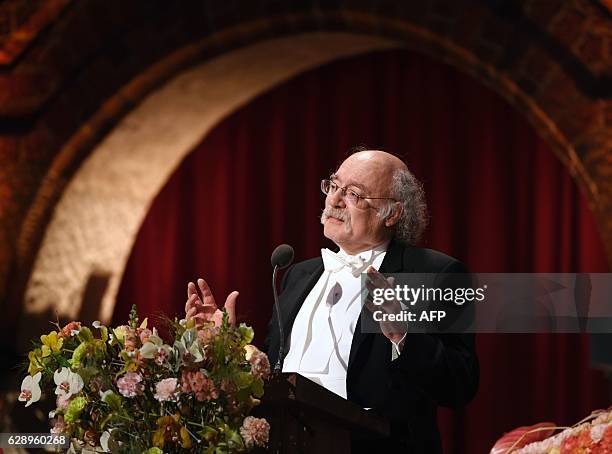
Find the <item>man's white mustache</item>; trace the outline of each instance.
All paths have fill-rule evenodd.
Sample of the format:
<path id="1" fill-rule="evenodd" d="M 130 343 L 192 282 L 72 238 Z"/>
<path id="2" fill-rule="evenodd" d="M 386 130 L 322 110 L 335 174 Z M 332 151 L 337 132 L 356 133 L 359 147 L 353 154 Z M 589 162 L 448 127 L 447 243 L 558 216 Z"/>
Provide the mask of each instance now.
<path id="1" fill-rule="evenodd" d="M 330 206 L 324 207 L 321 217 L 321 222 L 324 223 L 328 217 L 332 217 L 338 219 L 342 221 L 347 221 L 349 218 L 348 214 L 344 210 L 336 208 Z"/>

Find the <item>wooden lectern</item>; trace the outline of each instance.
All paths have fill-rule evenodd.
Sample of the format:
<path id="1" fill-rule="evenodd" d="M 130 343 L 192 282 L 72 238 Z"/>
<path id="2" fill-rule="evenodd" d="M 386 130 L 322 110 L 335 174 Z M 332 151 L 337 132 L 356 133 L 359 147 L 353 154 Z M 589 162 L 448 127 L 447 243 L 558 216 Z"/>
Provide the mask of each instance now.
<path id="1" fill-rule="evenodd" d="M 266 418 L 271 426 L 269 445 L 265 452 L 277 454 L 286 453 L 349 454 L 351 449 L 351 438 L 371 439 L 388 437 L 390 428 L 388 421 L 333 393 L 310 380 L 296 373 L 288 373 L 273 375 L 266 384 L 264 396 L 261 405 L 257 407 L 255 414 Z"/>

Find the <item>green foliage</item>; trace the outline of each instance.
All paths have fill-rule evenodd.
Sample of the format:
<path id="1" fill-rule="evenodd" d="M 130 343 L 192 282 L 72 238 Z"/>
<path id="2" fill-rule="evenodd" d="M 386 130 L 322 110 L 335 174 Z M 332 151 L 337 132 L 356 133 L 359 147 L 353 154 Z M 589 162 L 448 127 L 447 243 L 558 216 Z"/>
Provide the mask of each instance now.
<path id="1" fill-rule="evenodd" d="M 58 407 L 55 412 L 65 423 L 65 433 L 83 442 L 88 438 L 98 443 L 105 436 L 112 452 L 157 454 L 186 452 L 213 453 L 248 452 L 240 431 L 243 421 L 263 394 L 264 381 L 252 373 L 250 364 L 245 358 L 245 346 L 254 340 L 253 329 L 243 324 L 234 328 L 225 313 L 219 327 L 211 323 L 196 327 L 194 320 L 169 320 L 171 343 L 162 339 L 154 328 L 147 328 L 147 320 L 139 321 L 138 312 L 133 305 L 128 325 L 111 328 L 96 323 L 94 330 L 79 324 L 50 333 L 34 343 L 29 356 L 29 371 L 32 376 L 39 371 L 43 374 L 39 385 L 47 395 L 55 395 L 54 372 L 66 367 L 82 380 L 81 389 L 66 396 L 67 407 Z M 158 389 L 162 381 L 177 380 L 175 391 L 167 384 Z M 72 390 L 79 387 L 71 384 Z"/>
<path id="2" fill-rule="evenodd" d="M 139 320 L 138 318 L 137 305 L 133 304 L 129 314 L 130 326 L 132 329 L 136 329 L 138 325 Z"/>
<path id="3" fill-rule="evenodd" d="M 163 454 L 163 451 L 160 449 L 156 447 L 152 447 L 154 448 L 151 448 L 146 451 L 145 450 L 145 454 Z"/>
<path id="4" fill-rule="evenodd" d="M 84 410 L 87 404 L 87 398 L 80 396 L 74 398 L 70 403 L 64 415 L 64 421 L 68 424 L 72 424 L 78 421 L 82 411 Z"/>

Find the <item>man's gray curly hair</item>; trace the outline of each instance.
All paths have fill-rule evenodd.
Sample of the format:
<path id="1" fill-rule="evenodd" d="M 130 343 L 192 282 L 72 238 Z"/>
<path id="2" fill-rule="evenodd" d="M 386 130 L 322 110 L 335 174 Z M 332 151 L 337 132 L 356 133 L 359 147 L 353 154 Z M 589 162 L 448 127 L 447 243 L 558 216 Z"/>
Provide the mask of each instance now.
<path id="1" fill-rule="evenodd" d="M 391 193 L 391 197 L 402 204 L 402 213 L 396 227 L 395 238 L 406 245 L 415 245 L 420 239 L 426 228 L 428 221 L 428 216 L 424 190 L 422 185 L 411 172 L 405 169 L 399 169 L 394 172 Z M 393 214 L 396 202 L 390 201 L 378 211 L 378 215 L 385 219 Z"/>

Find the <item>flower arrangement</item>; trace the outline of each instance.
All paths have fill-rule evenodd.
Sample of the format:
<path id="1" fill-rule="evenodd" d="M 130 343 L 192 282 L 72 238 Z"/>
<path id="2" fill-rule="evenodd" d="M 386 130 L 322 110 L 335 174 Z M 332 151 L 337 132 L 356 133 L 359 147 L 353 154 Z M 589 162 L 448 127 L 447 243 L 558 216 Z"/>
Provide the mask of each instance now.
<path id="1" fill-rule="evenodd" d="M 94 322 L 90 328 L 76 321 L 40 337 L 29 354 L 28 374 L 22 382 L 19 400 L 25 402 L 26 407 L 39 400 L 43 392 L 56 396 L 56 408 L 49 413 L 53 426 L 50 432 L 67 434 L 72 440 L 70 452 L 144 453 L 153 454 L 188 452 L 209 453 L 244 452 L 268 443 L 269 425 L 265 419 L 248 416 L 263 394 L 263 381 L 271 371 L 266 355 L 250 344 L 254 336 L 253 330 L 245 325 L 232 326 L 224 312 L 222 319 L 208 322 L 188 317 L 170 322 L 172 342 L 166 344 L 155 327 L 149 328 L 147 318 L 140 322 L 135 306 L 130 314 L 129 324 L 113 328 Z"/>
<path id="2" fill-rule="evenodd" d="M 612 409 L 596 411 L 572 427 L 557 427 L 552 423 L 542 423 L 532 426 L 518 428 L 504 435 L 491 450 L 491 454 L 581 454 L 585 453 L 598 454 L 605 454 L 612 453 Z M 550 436 L 556 429 L 564 429 L 555 435 Z"/>

